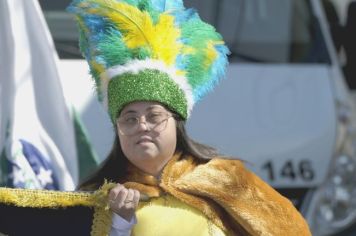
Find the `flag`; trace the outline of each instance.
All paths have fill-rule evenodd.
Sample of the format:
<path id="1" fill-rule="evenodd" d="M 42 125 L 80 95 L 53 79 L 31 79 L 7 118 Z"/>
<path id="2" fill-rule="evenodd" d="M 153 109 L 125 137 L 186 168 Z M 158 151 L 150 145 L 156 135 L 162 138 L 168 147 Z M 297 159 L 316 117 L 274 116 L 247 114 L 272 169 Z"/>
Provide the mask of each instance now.
<path id="1" fill-rule="evenodd" d="M 37 0 L 1 0 L 0 5 L 0 182 L 2 186 L 43 189 L 73 190 L 77 184 L 81 175 L 80 166 L 84 164 L 86 172 L 97 164 L 95 154 L 85 136 L 84 127 L 80 125 L 80 120 L 74 110 L 68 109 L 70 103 L 64 99 L 58 68 L 59 60 L 41 9 Z M 86 150 L 86 152 L 79 152 L 78 146 Z M 87 158 L 83 158 L 83 153 Z"/>
<path id="2" fill-rule="evenodd" d="M 39 150 L 35 146 L 28 142 L 24 140 L 20 140 L 11 147 L 15 148 L 11 159 L 7 160 L 7 165 L 9 168 L 9 175 L 7 179 L 7 187 L 22 188 L 43 189 L 54 190 L 58 190 L 59 188 L 57 179 L 53 172 L 53 169 L 50 164 Z"/>
<path id="3" fill-rule="evenodd" d="M 38 190 L 3 188 L 0 188 L 0 235 L 33 235 L 40 236 L 49 235 L 53 236 L 74 235 L 88 235 L 97 236 L 109 234 L 111 227 L 111 220 L 112 212 L 108 209 L 107 202 L 108 189 L 109 185 L 103 186 L 103 188 L 94 192 L 81 192 Z"/>

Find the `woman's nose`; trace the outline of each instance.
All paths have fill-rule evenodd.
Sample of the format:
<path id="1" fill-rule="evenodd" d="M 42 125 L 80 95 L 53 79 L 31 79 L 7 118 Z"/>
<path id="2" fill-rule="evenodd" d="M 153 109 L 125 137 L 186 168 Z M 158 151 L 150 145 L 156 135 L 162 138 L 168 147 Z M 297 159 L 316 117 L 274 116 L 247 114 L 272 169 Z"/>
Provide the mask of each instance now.
<path id="1" fill-rule="evenodd" d="M 149 126 L 148 128 L 147 123 L 145 119 L 143 120 L 142 121 L 142 117 L 138 122 L 138 125 L 137 130 L 140 131 L 147 131 L 149 130 Z"/>

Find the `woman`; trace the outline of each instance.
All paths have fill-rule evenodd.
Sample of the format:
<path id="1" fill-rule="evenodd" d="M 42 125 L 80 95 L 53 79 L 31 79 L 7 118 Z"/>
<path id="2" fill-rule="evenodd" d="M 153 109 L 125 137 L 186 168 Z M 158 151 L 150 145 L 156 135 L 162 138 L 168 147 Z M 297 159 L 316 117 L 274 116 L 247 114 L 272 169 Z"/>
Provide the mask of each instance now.
<path id="1" fill-rule="evenodd" d="M 214 87 L 223 75 L 227 62 L 228 51 L 221 37 L 213 27 L 202 21 L 194 10 L 184 8 L 182 1 L 148 0 L 76 0 L 69 9 L 76 14 L 80 31 L 80 45 L 97 85 L 99 97 L 107 109 L 116 131 L 116 139 L 110 155 L 97 171 L 79 187 L 85 190 L 95 190 L 103 184 L 105 179 L 118 183 L 109 193 L 109 205 L 113 213 L 113 219 L 111 235 L 242 235 L 310 235 L 308 225 L 292 204 L 251 172 L 244 168 L 241 161 L 219 158 L 214 149 L 197 143 L 187 137 L 184 126 L 195 103 Z"/>

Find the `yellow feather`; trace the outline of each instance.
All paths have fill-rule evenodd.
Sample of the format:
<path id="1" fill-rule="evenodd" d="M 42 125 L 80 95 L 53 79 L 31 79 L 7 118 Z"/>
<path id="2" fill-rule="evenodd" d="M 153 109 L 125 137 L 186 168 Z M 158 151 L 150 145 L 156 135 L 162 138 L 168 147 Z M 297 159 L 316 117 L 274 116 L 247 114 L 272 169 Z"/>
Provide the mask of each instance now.
<path id="1" fill-rule="evenodd" d="M 90 63 L 93 67 L 94 70 L 97 71 L 98 75 L 99 74 L 103 73 L 105 69 L 104 66 L 98 63 L 93 59 L 90 61 Z"/>
<path id="2" fill-rule="evenodd" d="M 179 29 L 174 26 L 174 17 L 167 14 L 162 14 L 159 19 L 159 21 L 154 27 L 154 34 L 149 36 L 150 41 L 152 44 L 152 48 L 154 53 L 154 57 L 155 57 L 166 62 L 166 64 L 170 65 L 174 63 L 177 56 L 182 48 L 182 43 L 179 42 L 178 39 L 181 33 Z"/>
<path id="3" fill-rule="evenodd" d="M 177 70 L 176 73 L 177 75 L 182 76 L 186 76 L 186 71 L 181 70 Z"/>
<path id="4" fill-rule="evenodd" d="M 128 43 L 128 47 L 132 48 L 144 45 L 149 43 L 146 37 L 146 32 L 152 31 L 152 22 L 150 17 L 147 12 L 142 12 L 138 9 L 128 4 L 111 0 L 94 0 L 92 1 L 88 1 L 89 3 L 93 3 L 96 8 L 91 8 L 87 9 L 88 13 L 99 15 L 107 18 L 117 25 L 121 32 L 124 36 L 124 40 Z"/>
<path id="5" fill-rule="evenodd" d="M 207 56 L 204 62 L 204 66 L 208 68 L 209 67 L 210 67 L 213 62 L 216 58 L 217 56 L 217 52 L 214 46 L 215 44 L 216 46 L 216 43 L 210 40 L 207 44 L 206 51 L 207 52 L 205 52 Z"/>
<path id="6" fill-rule="evenodd" d="M 82 18 L 78 16 L 76 16 L 77 21 L 81 29 L 83 29 L 85 34 L 88 34 L 89 32 L 86 26 L 85 27 L 85 23 L 84 23 Z"/>
<path id="7" fill-rule="evenodd" d="M 188 55 L 190 54 L 194 54 L 196 51 L 196 49 L 190 46 L 184 45 L 182 52 L 182 54 Z"/>
<path id="8" fill-rule="evenodd" d="M 127 47 L 132 49 L 140 47 L 147 47 L 151 50 L 152 58 L 162 60 L 168 65 L 172 65 L 174 62 L 182 47 L 182 43 L 178 42 L 180 35 L 180 29 L 174 26 L 174 17 L 167 14 L 161 14 L 157 24 L 155 26 L 150 16 L 147 12 L 142 12 L 137 8 L 126 3 L 109 0 L 97 0 L 93 1 L 89 1 L 99 6 L 96 8 L 92 8 L 87 11 L 90 13 L 100 15 L 110 19 L 118 28 L 123 36 L 123 39 L 127 46 Z"/>

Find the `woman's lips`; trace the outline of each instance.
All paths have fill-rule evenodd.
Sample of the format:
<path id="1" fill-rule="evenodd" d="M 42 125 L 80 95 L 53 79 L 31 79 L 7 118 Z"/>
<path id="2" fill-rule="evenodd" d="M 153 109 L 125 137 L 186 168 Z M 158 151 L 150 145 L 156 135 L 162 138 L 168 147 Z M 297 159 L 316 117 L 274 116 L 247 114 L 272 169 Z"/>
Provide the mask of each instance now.
<path id="1" fill-rule="evenodd" d="M 137 142 L 136 144 L 140 144 L 143 143 L 141 144 L 146 143 L 153 143 L 153 140 L 150 138 L 140 138 Z"/>

